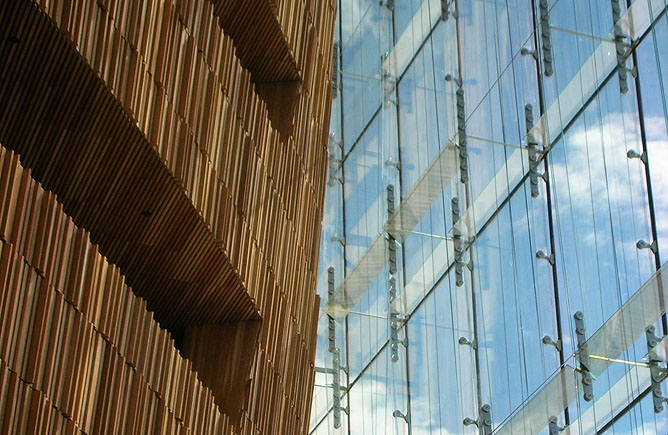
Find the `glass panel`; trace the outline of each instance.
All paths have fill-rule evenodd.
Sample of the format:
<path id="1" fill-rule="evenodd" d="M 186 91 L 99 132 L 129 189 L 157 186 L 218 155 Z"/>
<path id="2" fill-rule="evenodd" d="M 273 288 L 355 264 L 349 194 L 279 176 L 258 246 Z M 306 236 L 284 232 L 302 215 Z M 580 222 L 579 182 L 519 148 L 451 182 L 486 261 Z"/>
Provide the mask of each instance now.
<path id="1" fill-rule="evenodd" d="M 476 415 L 477 410 L 474 354 L 470 347 L 458 345 L 459 336 L 473 337 L 469 294 L 456 287 L 451 274 L 449 279 L 444 279 L 424 301 L 411 317 L 408 323 L 411 379 L 410 388 L 412 427 L 412 434 L 477 434 L 475 426 L 463 427 L 462 422 L 464 418 Z"/>
<path id="2" fill-rule="evenodd" d="M 345 317 L 361 298 L 369 289 L 372 283 L 375 282 L 381 272 L 385 267 L 388 242 L 384 236 L 377 236 L 352 271 L 347 276 L 344 281 L 338 288 L 335 293 L 328 301 L 323 310 L 331 316 L 339 320 Z"/>
<path id="3" fill-rule="evenodd" d="M 437 157 L 423 174 L 410 192 L 401 203 L 398 210 L 386 223 L 385 229 L 398 240 L 403 240 L 405 235 L 412 231 L 432 207 L 434 203 L 442 194 L 444 190 L 457 175 L 458 165 L 458 153 L 453 144 L 445 145 Z"/>
<path id="4" fill-rule="evenodd" d="M 375 7 L 377 2 L 374 0 L 341 0 L 340 9 L 341 40 L 344 47 L 349 43 L 352 36 L 357 32 L 361 32 L 360 25 L 365 16 L 370 13 L 372 7 Z"/>
<path id="5" fill-rule="evenodd" d="M 313 425 L 318 421 L 329 411 L 333 404 L 333 377 L 331 373 L 319 373 L 318 369 L 333 370 L 333 354 L 329 352 L 328 339 L 328 315 L 322 314 L 319 319 L 318 328 L 318 342 L 315 362 L 316 372 L 311 417 L 311 424 Z M 340 367 L 345 367 L 347 364 L 347 347 L 345 343 L 345 326 L 337 325 L 336 336 L 335 342 L 340 354 Z M 347 384 L 345 373 L 341 370 L 340 375 L 340 385 L 345 388 Z"/>
<path id="6" fill-rule="evenodd" d="M 409 68 L 402 76 L 398 86 L 401 152 L 401 179 L 402 197 L 406 197 L 424 172 L 434 162 L 442 148 L 448 146 L 455 133 L 455 114 L 456 102 L 455 93 L 456 87 L 451 83 L 445 81 L 443 77 L 457 69 L 457 60 L 448 49 L 457 49 L 451 45 L 456 39 L 453 33 L 455 29 L 454 20 L 437 25 L 434 31 L 421 48 Z"/>
<path id="7" fill-rule="evenodd" d="M 388 286 L 386 274 L 383 274 L 373 283 L 355 306 L 353 310 L 348 312 L 347 321 L 348 334 L 349 374 L 351 382 L 359 375 L 387 341 L 389 337 L 389 321 L 387 316 L 388 298 Z"/>
<path id="8" fill-rule="evenodd" d="M 596 384 L 600 375 L 614 363 L 624 368 L 631 366 L 625 376 L 641 376 L 634 372 L 630 374 L 634 369 L 647 371 L 647 367 L 632 361 L 630 365 L 617 361 L 609 361 L 617 358 L 637 341 L 638 337 L 644 337 L 646 327 L 655 323 L 665 311 L 665 305 L 668 289 L 664 287 L 662 274 L 668 270 L 668 262 L 658 271 L 597 331 L 587 340 L 586 345 L 589 354 L 598 358 L 589 357 L 589 366 Z M 549 417 L 560 415 L 568 405 L 576 399 L 581 383 L 580 373 L 573 370 L 575 356 L 571 356 L 564 368 L 516 411 L 511 418 L 502 424 L 497 433 L 538 433 L 548 425 Z M 668 350 L 668 338 L 664 337 L 653 353 L 653 357 L 665 357 Z M 625 392 L 623 397 L 628 398 L 628 382 L 619 383 L 605 389 L 613 392 L 615 388 L 624 388 Z M 586 421 L 588 410 L 580 414 L 581 420 Z M 588 424 L 593 424 L 602 417 L 598 416 Z M 642 388 L 642 382 L 638 382 L 634 388 Z M 611 402 L 599 402 L 607 405 Z M 598 398 L 603 395 L 594 395 Z"/>
<path id="9" fill-rule="evenodd" d="M 630 435 L 634 434 L 650 435 L 663 434 L 668 433 L 668 419 L 662 414 L 655 414 L 653 410 L 652 397 L 648 394 L 638 404 L 627 404 L 633 405 L 631 409 L 609 425 L 606 428 L 604 433 L 608 433 Z M 574 424 L 572 429 L 569 428 L 570 434 L 585 433 L 583 427 L 581 432 L 579 427 Z"/>
<path id="10" fill-rule="evenodd" d="M 588 351 L 591 356 L 589 360 L 589 368 L 593 375 L 597 376 L 607 369 L 612 362 L 607 359 L 617 359 L 630 347 L 634 344 L 639 337 L 644 336 L 646 328 L 654 324 L 666 310 L 666 302 L 668 298 L 668 285 L 664 286 L 662 274 L 668 270 L 668 262 L 646 283 L 587 340 Z"/>
<path id="11" fill-rule="evenodd" d="M 423 260 L 423 264 L 430 264 L 431 270 L 421 270 L 414 274 L 412 279 L 406 282 L 403 292 L 398 296 L 392 304 L 392 309 L 400 313 L 405 314 L 410 313 L 417 304 L 425 297 L 427 293 L 433 286 L 436 280 L 445 274 L 446 270 L 452 266 L 452 262 L 454 258 L 454 248 L 452 242 L 448 240 L 436 240 L 435 245 L 428 258 Z"/>
<path id="12" fill-rule="evenodd" d="M 399 28 L 397 32 L 400 35 L 396 43 L 382 64 L 382 71 L 394 77 L 400 77 L 406 69 L 421 46 L 430 33 L 431 30 L 441 18 L 441 0 L 423 0 L 419 7 L 412 10 L 413 15 L 411 21 L 406 25 L 402 23 L 401 25 L 404 29 Z M 400 5 L 401 18 L 407 16 Z M 399 21 L 406 21 L 405 17 Z M 396 3 L 406 3 L 403 1 Z"/>
<path id="13" fill-rule="evenodd" d="M 602 395 L 596 398 L 594 404 L 581 413 L 575 421 L 566 428 L 572 433 L 595 433 L 597 429 L 596 422 L 606 422 L 611 420 L 614 416 L 619 414 L 629 403 L 631 398 L 640 396 L 650 385 L 650 371 L 646 367 L 632 365 L 629 369 L 623 376 Z M 652 356 L 662 355 L 664 359 L 668 346 L 668 338 L 664 338 L 659 343 Z M 652 410 L 650 415 L 654 414 L 652 404 Z"/>
<path id="14" fill-rule="evenodd" d="M 354 433 L 367 434 L 384 434 L 409 435 L 408 425 L 404 419 L 392 415 L 397 411 L 407 415 L 408 404 L 405 368 L 405 364 L 391 362 L 389 347 L 385 347 L 377 356 L 352 387 L 348 395 L 350 402 L 354 404 L 350 409 L 350 427 L 354 429 Z M 400 361 L 405 361 L 405 353 L 401 350 Z"/>
<path id="15" fill-rule="evenodd" d="M 550 0 L 555 69 L 554 77 L 541 76 L 546 110 L 530 132 L 547 159 L 538 165 L 538 198 L 532 196 L 524 112 L 528 103 L 539 118 L 538 73 L 534 56 L 533 12 L 531 0 L 473 0 L 460 3 L 459 19 L 440 20 L 440 0 L 394 1 L 394 16 L 384 4 L 360 0 L 363 11 L 341 11 L 356 25 L 344 32 L 344 92 L 338 99 L 341 128 L 331 131 L 344 132 L 345 186 L 328 188 L 328 202 L 346 205 L 325 214 L 319 294 L 327 295 L 322 282 L 328 266 L 336 265 L 338 290 L 324 310 L 345 322 L 337 323 L 337 342 L 346 348 L 352 385 L 350 433 L 407 433 L 409 425 L 393 411 L 411 412 L 411 433 L 476 433 L 477 427 L 462 425 L 462 418 L 477 418 L 479 403 L 492 403 L 493 428 L 500 433 L 546 433 L 551 415 L 564 424 L 567 409 L 572 424 L 565 433 L 603 432 L 611 428 L 655 430 L 654 414 L 644 401 L 612 424 L 610 420 L 642 392 L 649 381 L 642 363 L 645 354 L 644 329 L 664 308 L 660 288 L 637 290 L 655 268 L 655 254 L 636 247 L 637 240 L 652 240 L 644 162 L 626 156 L 632 149 L 641 153 L 646 137 L 657 217 L 660 255 L 666 248 L 662 233 L 662 155 L 668 139 L 663 37 L 668 35 L 668 23 L 664 15 L 651 36 L 642 40 L 637 49 L 642 99 L 630 73 L 628 93 L 620 94 L 610 4 L 600 0 Z M 387 233 L 400 242 L 399 295 L 390 307 L 408 320 L 399 337 L 408 336 L 408 348 L 400 346 L 399 362 L 392 363 L 389 350 Z M 583 311 L 590 336 L 591 367 L 595 374 L 593 403 L 583 401 L 572 316 L 578 309 Z M 637 40 L 666 7 L 665 0 L 635 0 L 619 22 L 621 31 Z M 460 184 L 455 91 L 459 86 L 458 72 L 462 70 L 471 182 Z M 330 412 L 331 396 L 322 385 L 315 388 L 313 425 L 324 434 L 322 419 Z M 464 286 L 455 287 L 453 235 L 464 235 L 464 270 Z M 395 184 L 397 213 L 387 219 L 385 186 Z M 316 362 L 330 365 L 325 333 L 320 334 Z M 560 337 L 566 364 L 561 366 L 558 350 L 541 342 L 543 336 Z M 450 199 L 459 197 L 462 216 L 453 226 Z M 459 343 L 459 337 L 476 340 L 477 350 Z M 384 52 L 380 49 L 394 37 L 398 46 Z M 317 383 L 328 383 L 327 375 L 317 375 Z M 351 0 L 339 4 L 344 7 L 356 7 Z M 640 362 L 633 366 L 611 360 Z M 639 306 L 652 307 L 640 313 Z"/>
<path id="16" fill-rule="evenodd" d="M 334 428 L 334 414 L 333 410 L 329 410 L 331 411 L 319 422 L 317 426 L 311 428 L 311 434 L 316 435 L 344 435 L 349 434 L 348 425 L 348 421 L 347 417 L 345 413 L 341 412 L 341 420 L 340 418 L 341 425 L 339 429 Z M 347 398 L 343 398 L 343 402 L 347 401 Z"/>
<path id="17" fill-rule="evenodd" d="M 344 126 L 343 133 L 344 150 L 347 154 L 355 144 L 374 115 L 380 109 L 384 96 L 384 92 L 381 73 L 381 63 L 386 53 L 390 50 L 392 42 L 392 27 L 391 12 L 376 1 L 372 1 L 360 22 L 354 30 L 349 42 L 342 47 L 342 76 L 343 122 Z"/>
<path id="18" fill-rule="evenodd" d="M 658 245 L 661 258 L 668 258 L 668 196 L 661 193 L 668 191 L 668 173 L 660 162 L 668 161 L 668 85 L 668 52 L 665 48 L 665 42 L 668 38 L 668 19 L 665 15 L 654 27 L 651 35 L 644 40 L 636 49 L 642 99 L 643 118 L 646 135 L 646 148 L 653 192 L 653 204 L 655 208 Z"/>
<path id="19" fill-rule="evenodd" d="M 613 69 L 617 66 L 615 44 L 611 42 L 614 34 L 609 30 L 607 40 L 598 40 L 599 44 L 592 50 L 592 54 L 578 66 L 577 72 L 571 77 L 565 86 L 558 86 L 558 91 L 552 93 L 559 96 L 553 99 L 549 97 L 550 90 L 549 81 L 546 82 L 546 90 L 550 104 L 546 114 L 537 127 L 536 134 L 543 133 L 547 139 L 546 143 L 552 143 L 576 115 L 579 110 Z M 629 35 L 633 39 L 639 38 L 648 28 L 652 21 L 652 18 L 665 8 L 664 0 L 641 0 L 633 3 L 617 24 L 623 34 Z M 562 74 L 557 70 L 555 74 L 559 77 L 570 77 L 572 76 Z M 560 54 L 572 53 L 566 47 Z"/>
<path id="20" fill-rule="evenodd" d="M 616 67 L 615 46 L 612 42 L 602 40 L 589 58 L 582 65 L 555 100 L 548 108 L 545 114 L 536 123 L 530 134 L 539 142 L 539 147 L 552 143 L 559 138 L 564 128 L 572 122 L 586 102 L 597 90 L 607 75 Z M 499 197 L 497 193 L 498 187 L 507 178 L 509 187 L 516 185 L 526 173 L 528 166 L 526 151 L 520 148 L 515 148 L 493 178 L 480 192 L 472 205 L 468 207 L 460 220 L 453 228 L 462 234 L 472 236 L 495 208 Z M 649 0 L 650 5 L 644 1 L 635 2 L 619 22 L 622 29 L 635 38 L 643 33 L 650 25 L 650 12 L 655 15 L 666 6 L 661 0 Z"/>
<path id="21" fill-rule="evenodd" d="M 517 435 L 524 434 L 528 435 L 539 433 L 548 426 L 550 417 L 560 415 L 568 405 L 576 399 L 581 375 L 570 366 L 566 366 L 553 377 L 507 421 L 495 432 L 500 435 L 507 434 Z"/>
<path id="22" fill-rule="evenodd" d="M 655 270 L 653 254 L 648 250 L 637 250 L 636 242 L 641 239 L 651 239 L 644 175 L 641 162 L 627 157 L 628 150 L 642 148 L 636 104 L 635 89 L 631 81 L 628 94 L 621 94 L 616 80 L 609 80 L 596 94 L 563 134 L 550 153 L 550 177 L 554 203 L 556 264 L 562 305 L 561 311 L 563 330 L 564 349 L 575 352 L 576 341 L 572 316 L 577 310 L 584 313 L 589 333 L 597 329 L 626 302 Z M 603 382 L 596 383 L 595 394 L 602 393 L 624 374 L 624 367 L 612 367 Z M 635 359 L 639 350 L 632 346 L 629 357 Z"/>
<path id="23" fill-rule="evenodd" d="M 482 400 L 492 406 L 493 427 L 501 422 L 551 375 L 559 366 L 558 354 L 553 347 L 545 346 L 540 339 L 545 335 L 557 336 L 554 293 L 550 278 L 551 270 L 548 263 L 535 257 L 536 246 L 544 247 L 547 240 L 547 210 L 544 197 L 532 198 L 528 180 L 495 215 L 469 248 L 473 257 L 478 329 L 477 336 Z"/>

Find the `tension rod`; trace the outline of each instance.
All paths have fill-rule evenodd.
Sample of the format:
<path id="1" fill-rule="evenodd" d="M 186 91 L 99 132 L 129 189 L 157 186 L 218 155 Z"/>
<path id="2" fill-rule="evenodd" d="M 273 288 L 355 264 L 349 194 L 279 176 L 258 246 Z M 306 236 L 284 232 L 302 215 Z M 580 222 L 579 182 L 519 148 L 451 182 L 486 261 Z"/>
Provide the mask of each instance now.
<path id="1" fill-rule="evenodd" d="M 650 364 L 646 363 L 630 361 L 610 358 L 602 356 L 594 355 L 589 355 L 589 358 L 599 360 L 616 363 L 647 368 L 651 368 Z M 666 373 L 668 373 L 668 369 L 659 368 L 659 371 Z"/>
<path id="2" fill-rule="evenodd" d="M 594 355 L 589 354 L 589 358 L 599 360 L 610 362 L 619 363 L 634 366 L 649 368 L 649 364 L 645 363 L 629 361 L 625 360 L 615 359 L 602 356 Z"/>
<path id="3" fill-rule="evenodd" d="M 421 232 L 409 230 L 399 229 L 391 229 L 387 231 L 390 232 L 395 232 L 405 234 L 411 234 L 425 237 L 432 238 L 449 241 L 454 239 L 450 237 L 440 235 L 432 234 Z"/>

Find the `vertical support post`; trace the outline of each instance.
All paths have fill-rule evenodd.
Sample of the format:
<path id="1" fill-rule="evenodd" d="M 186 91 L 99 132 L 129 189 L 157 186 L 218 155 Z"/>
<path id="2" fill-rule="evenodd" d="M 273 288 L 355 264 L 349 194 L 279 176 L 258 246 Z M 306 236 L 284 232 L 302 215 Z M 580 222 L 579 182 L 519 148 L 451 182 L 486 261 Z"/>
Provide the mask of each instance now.
<path id="1" fill-rule="evenodd" d="M 443 21 L 447 21 L 449 17 L 449 7 L 448 0 L 441 0 L 441 20 Z"/>
<path id="2" fill-rule="evenodd" d="M 550 187 L 549 170 L 550 172 L 549 157 L 547 150 L 549 144 L 545 142 L 544 147 L 545 152 L 542 158 L 545 170 L 543 174 L 543 178 L 545 182 L 545 199 L 547 214 L 549 232 L 550 248 L 552 255 L 557 252 L 555 241 L 555 230 L 552 195 Z M 559 288 L 559 281 L 557 275 L 557 268 L 552 266 L 552 280 L 554 304 L 554 312 L 556 320 L 557 342 L 563 343 L 563 334 L 561 308 Z M 536 77 L 537 81 L 539 118 L 546 114 L 545 97 L 544 79 L 541 62 L 536 62 Z M 540 21 L 536 6 L 540 0 L 531 0 L 533 14 L 532 27 L 534 31 L 534 45 L 536 48 L 536 60 L 538 60 L 538 53 L 542 47 L 541 40 L 542 38 L 539 31 Z M 560 346 L 559 353 L 559 363 L 561 367 L 565 362 L 565 358 L 563 346 Z M 568 426 L 570 423 L 569 409 L 565 409 L 563 414 L 564 418 L 564 425 Z"/>
<path id="3" fill-rule="evenodd" d="M 538 172 L 539 165 L 538 144 L 531 131 L 534 125 L 533 108 L 531 104 L 527 104 L 525 107 L 525 125 L 527 136 L 527 145 L 530 174 L 530 186 L 532 198 L 537 198 L 539 195 L 538 181 L 540 176 Z"/>
<path id="4" fill-rule="evenodd" d="M 336 326 L 335 321 L 332 317 L 328 315 L 328 352 L 333 353 L 336 347 L 335 332 Z M 331 299 L 335 292 L 334 283 L 334 274 L 335 270 L 334 267 L 328 267 L 328 297 Z"/>
<path id="5" fill-rule="evenodd" d="M 334 99 L 338 97 L 339 81 L 339 42 L 334 42 L 333 49 L 332 86 L 332 95 Z"/>
<path id="6" fill-rule="evenodd" d="M 479 433 L 482 435 L 492 435 L 492 430 L 491 407 L 489 404 L 483 404 L 480 408 L 478 417 L 475 421 L 471 418 L 465 418 L 463 421 L 463 425 L 466 426 L 474 425 L 478 427 Z"/>
<path id="7" fill-rule="evenodd" d="M 459 147 L 460 175 L 460 181 L 465 184 L 469 181 L 468 166 L 467 141 L 466 126 L 466 116 L 465 107 L 464 92 L 460 81 L 460 85 L 456 92 L 457 118 Z"/>
<path id="8" fill-rule="evenodd" d="M 453 240 L 455 261 L 454 261 L 456 284 L 457 287 L 461 287 L 464 283 L 463 276 L 463 268 L 464 264 L 463 257 L 463 248 L 462 237 L 459 231 L 456 227 L 453 227 Z M 451 205 L 453 225 L 460 219 L 459 201 L 458 197 L 453 197 L 451 201 Z"/>
<path id="9" fill-rule="evenodd" d="M 628 87 L 627 75 L 628 69 L 626 66 L 626 62 L 628 55 L 627 50 L 626 37 L 618 23 L 621 17 L 621 10 L 619 0 L 611 0 L 612 13 L 617 62 L 617 68 L 620 92 L 624 94 L 628 93 L 629 88 Z"/>
<path id="10" fill-rule="evenodd" d="M 540 21 L 541 37 L 544 73 L 546 77 L 552 76 L 554 72 L 553 67 L 553 60 L 551 38 L 549 4 L 548 0 L 540 0 L 539 6 L 540 14 Z"/>
<path id="11" fill-rule="evenodd" d="M 335 140 L 334 132 L 329 135 L 328 150 L 328 179 L 327 184 L 331 187 L 335 186 L 336 182 L 343 184 L 343 177 L 339 174 L 339 170 L 342 169 L 342 161 L 337 156 L 336 148 L 340 146 L 340 143 Z"/>
<path id="12" fill-rule="evenodd" d="M 334 428 L 340 428 L 341 424 L 341 411 L 347 412 L 341 406 L 342 389 L 340 381 L 340 373 L 341 369 L 340 360 L 340 350 L 336 346 L 336 336 L 335 338 L 336 325 L 334 319 L 328 315 L 328 350 L 332 355 L 332 371 L 331 373 L 333 378 L 332 382 L 333 394 L 333 421 Z M 331 298 L 335 292 L 334 283 L 334 275 L 335 269 L 332 267 L 328 267 L 328 297 Z"/>
<path id="13" fill-rule="evenodd" d="M 646 338 L 649 358 L 650 378 L 651 384 L 650 388 L 652 393 L 653 405 L 655 413 L 661 413 L 664 409 L 664 404 L 668 399 L 662 395 L 661 384 L 666 378 L 666 370 L 660 367 L 661 359 L 657 359 L 653 351 L 660 339 L 655 334 L 655 326 L 649 326 L 646 330 Z"/>
<path id="14" fill-rule="evenodd" d="M 341 99 L 339 106 L 339 124 L 341 141 L 337 143 L 341 151 L 341 159 L 338 165 L 341 173 L 338 179 L 342 185 L 345 179 L 345 167 L 343 163 L 345 152 L 345 148 L 343 142 L 346 128 L 343 121 L 344 117 L 344 101 L 345 97 L 341 91 L 339 96 Z M 339 67 L 337 70 L 337 76 L 342 64 L 341 56 L 342 26 L 341 27 L 342 17 L 341 7 L 337 13 L 338 16 L 335 34 L 338 44 L 338 50 L 336 59 L 336 63 Z M 348 326 L 349 319 L 346 317 L 342 333 L 342 337 L 347 355 L 349 346 L 348 335 L 349 331 Z M 346 206 L 345 201 L 341 201 L 342 228 L 346 228 Z M 338 408 L 338 427 L 340 427 L 340 392 L 339 390 Z M 346 365 L 345 373 L 346 379 L 346 385 L 350 385 L 349 372 Z M 346 257 L 346 247 L 343 243 L 343 260 L 345 265 Z M 348 433 L 350 424 L 349 413 L 348 411 Z M 345 238 L 345 230 L 342 237 Z M 339 84 L 339 89 L 341 88 L 341 84 Z M 343 272 L 345 276 L 345 267 Z"/>
<path id="15" fill-rule="evenodd" d="M 480 409 L 480 424 L 483 435 L 492 435 L 492 428 L 491 407 L 489 404 L 483 404 Z"/>
<path id="16" fill-rule="evenodd" d="M 465 0 L 453 0 L 455 9 L 456 56 L 457 60 L 457 69 L 458 85 L 462 88 L 464 79 L 463 42 L 463 30 L 464 24 L 459 14 L 460 6 Z M 475 273 L 470 273 L 470 301 L 471 307 L 470 312 L 473 330 L 473 337 L 478 337 L 478 311 L 477 307 L 479 303 L 478 298 Z M 482 406 L 482 386 L 480 368 L 480 360 L 478 351 L 474 348 L 475 384 L 475 400 L 478 406 Z M 467 182 L 464 186 L 464 207 L 473 203 L 470 186 Z M 473 260 L 475 257 L 475 247 L 470 244 L 469 251 L 469 255 L 471 259 L 469 270 L 473 271 Z M 462 114 L 465 114 L 463 100 L 464 94 L 462 90 L 461 96 L 462 104 L 461 103 Z M 457 113 L 458 119 L 460 114 L 460 107 L 458 107 Z"/>
<path id="17" fill-rule="evenodd" d="M 588 367 L 589 363 L 589 356 L 587 347 L 586 330 L 584 322 L 584 315 L 581 311 L 577 311 L 574 315 L 578 345 L 578 358 L 580 365 L 580 370 L 582 377 L 582 382 L 584 393 L 584 401 L 592 401 L 594 397 L 593 392 L 593 379 Z"/>
<path id="18" fill-rule="evenodd" d="M 395 97 L 396 82 L 396 78 L 388 72 L 384 70 L 380 71 L 383 90 L 383 102 L 384 106 L 389 107 L 390 104 L 395 104 L 397 107 L 397 101 Z M 386 57 L 384 54 L 383 61 Z"/>
<path id="19" fill-rule="evenodd" d="M 388 264 L 389 268 L 388 289 L 388 305 L 390 333 L 390 341 L 391 359 L 393 363 L 397 362 L 399 358 L 399 344 L 406 346 L 406 342 L 399 339 L 399 332 L 402 320 L 398 312 L 394 309 L 392 304 L 397 295 L 397 280 L 396 275 L 398 270 L 397 263 L 397 245 L 396 241 L 392 235 L 388 234 Z M 386 187 L 387 197 L 387 208 L 388 216 L 392 216 L 395 212 L 395 201 L 394 186 L 391 184 Z"/>
<path id="20" fill-rule="evenodd" d="M 380 2 L 379 0 L 379 5 L 385 7 L 391 11 L 394 11 L 394 0 L 381 0 Z"/>
<path id="21" fill-rule="evenodd" d="M 638 112 L 641 142 L 642 144 L 641 160 L 644 164 L 645 180 L 647 191 L 647 195 L 646 199 L 648 203 L 652 240 L 658 241 L 658 235 L 656 214 L 649 159 L 648 160 L 647 131 L 642 94 L 642 89 L 638 75 L 636 73 L 634 77 L 636 99 Z M 668 323 L 665 312 L 661 317 L 662 332 L 668 335 Z M 657 271 L 661 268 L 662 262 L 658 249 L 654 256 L 655 266 Z M 631 50 L 629 57 L 632 58 L 634 65 L 638 65 L 638 56 L 636 50 Z M 666 305 L 662 294 L 659 301 L 662 306 Z M 631 6 L 631 0 L 627 0 L 627 6 Z"/>
<path id="22" fill-rule="evenodd" d="M 551 416 L 549 420 L 549 435 L 559 435 L 560 433 L 564 431 L 564 427 L 559 426 L 558 422 L 558 418 L 555 416 Z"/>
<path id="23" fill-rule="evenodd" d="M 333 354 L 333 406 L 334 428 L 340 428 L 341 424 L 341 409 L 342 411 L 341 402 L 342 390 L 340 382 L 340 350 L 337 348 L 335 348 Z"/>
<path id="24" fill-rule="evenodd" d="M 396 275 L 397 271 L 397 265 L 396 242 L 392 235 L 388 233 L 388 239 L 389 241 L 388 246 L 389 262 L 388 260 L 389 268 L 389 272 L 391 276 Z M 387 197 L 387 207 L 388 217 L 391 217 L 395 213 L 395 209 L 394 186 L 391 184 L 389 184 L 386 189 Z"/>

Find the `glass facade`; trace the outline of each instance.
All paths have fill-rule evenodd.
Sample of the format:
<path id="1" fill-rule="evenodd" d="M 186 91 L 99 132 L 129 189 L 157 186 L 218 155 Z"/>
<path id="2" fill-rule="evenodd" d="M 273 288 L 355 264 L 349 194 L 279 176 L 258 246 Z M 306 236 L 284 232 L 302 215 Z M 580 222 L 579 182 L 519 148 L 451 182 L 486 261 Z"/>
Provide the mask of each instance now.
<path id="1" fill-rule="evenodd" d="M 668 0 L 339 0 L 327 193 L 323 225 L 318 292 L 322 298 L 311 427 L 312 434 L 380 434 L 569 433 L 668 434 L 668 413 L 661 405 L 667 382 L 663 382 L 667 346 L 662 265 L 668 254 L 668 144 Z"/>

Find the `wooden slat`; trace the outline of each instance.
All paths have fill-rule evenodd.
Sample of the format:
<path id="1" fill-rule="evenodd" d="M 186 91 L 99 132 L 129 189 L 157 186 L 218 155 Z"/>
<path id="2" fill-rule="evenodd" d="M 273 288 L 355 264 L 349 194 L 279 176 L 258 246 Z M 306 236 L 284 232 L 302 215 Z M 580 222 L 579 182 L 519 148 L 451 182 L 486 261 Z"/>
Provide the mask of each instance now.
<path id="1" fill-rule="evenodd" d="M 122 402 L 105 398 L 100 405 L 86 406 L 80 392 L 103 388 L 115 394 L 134 394 L 132 403 L 155 403 L 133 390 L 134 380 L 115 363 L 103 363 L 104 343 L 113 343 L 130 370 L 141 374 L 167 410 L 150 411 L 160 426 L 156 433 L 182 428 L 187 372 L 166 333 L 140 314 L 152 310 L 163 327 L 179 336 L 186 326 L 261 319 L 262 325 L 250 371 L 252 378 L 236 433 L 288 428 L 301 432 L 307 429 L 317 306 L 314 302 L 327 158 L 326 150 L 331 93 L 331 49 L 335 12 L 333 0 L 271 0 L 231 1 L 0 0 L 0 143 L 18 154 L 4 154 L 0 171 L 0 236 L 42 281 L 49 277 L 48 289 L 63 296 L 50 302 L 59 309 L 20 325 L 17 335 L 37 342 L 18 346 L 27 354 L 53 351 L 58 344 L 76 342 L 71 358 L 55 361 L 36 356 L 11 361 L 51 388 L 62 388 L 63 413 L 80 414 L 88 429 L 108 429 L 123 418 L 139 423 L 137 415 L 113 408 Z M 299 84 L 290 98 L 294 107 L 284 120 L 271 115 L 280 99 L 269 102 L 263 82 L 289 79 Z M 83 387 L 55 376 L 55 370 L 92 372 L 104 383 Z M 1 280 L 11 294 L 31 276 L 0 262 Z M 92 369 L 82 358 L 91 344 L 79 323 L 95 325 L 97 365 Z M 13 317 L 26 302 L 4 293 L 0 300 Z M 57 321 L 60 326 L 45 336 L 34 333 Z M 16 337 L 1 337 L 2 346 L 14 350 Z M 130 288 L 147 303 L 138 307 L 131 297 Z M 36 295 L 46 286 L 29 279 Z M 127 334 L 134 326 L 142 333 L 135 337 Z M 85 314 L 83 322 L 66 310 Z M 18 170 L 18 157 L 26 169 Z"/>

